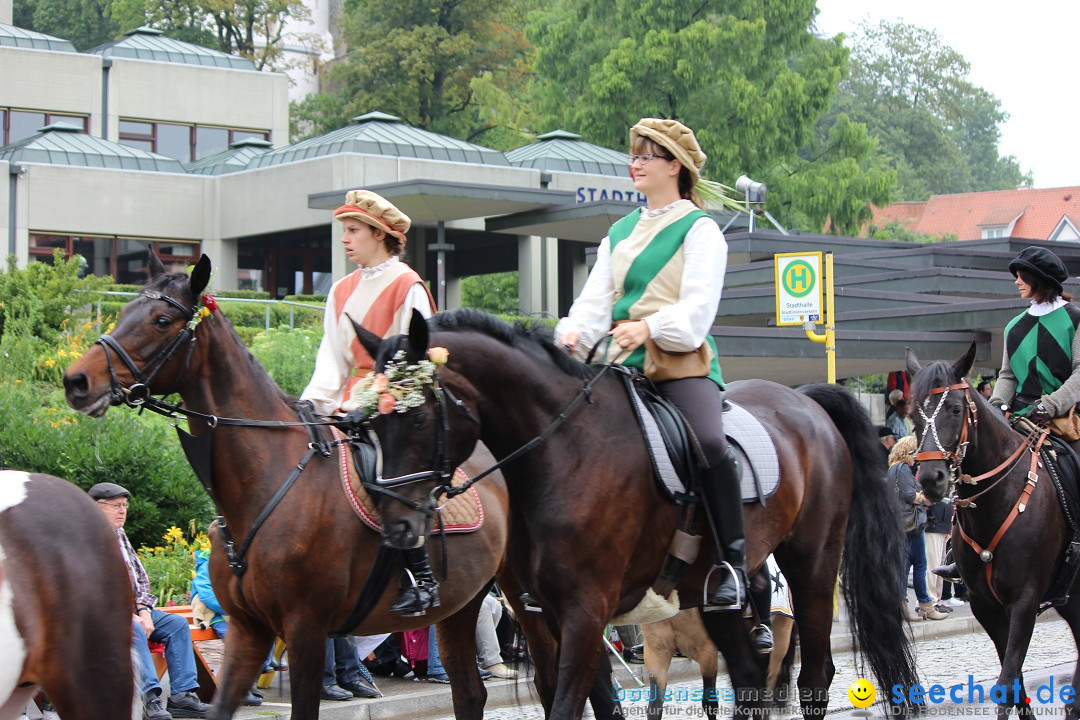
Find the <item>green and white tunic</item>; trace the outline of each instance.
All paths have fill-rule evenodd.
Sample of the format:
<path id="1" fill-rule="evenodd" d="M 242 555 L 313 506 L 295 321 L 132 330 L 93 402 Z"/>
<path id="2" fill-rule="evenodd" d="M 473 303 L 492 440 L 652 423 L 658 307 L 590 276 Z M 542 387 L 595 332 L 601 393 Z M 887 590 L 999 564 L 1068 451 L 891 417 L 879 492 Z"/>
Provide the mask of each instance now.
<path id="1" fill-rule="evenodd" d="M 1036 401 L 1041 399 L 1052 416 L 1061 416 L 1080 400 L 1080 336 L 1076 329 L 1080 322 L 1080 308 L 1060 298 L 1052 303 L 1034 303 L 1029 309 L 1012 320 L 1005 328 L 1004 337 L 1005 350 L 1002 366 L 994 392 L 995 399 L 1010 404 L 1015 412 L 1026 413 Z"/>
<path id="2" fill-rule="evenodd" d="M 727 260 L 727 244 L 714 220 L 688 200 L 680 200 L 657 211 L 638 209 L 614 224 L 598 249 L 596 262 L 583 289 L 566 317 L 556 326 L 556 337 L 574 330 L 582 334 L 577 353 L 581 356 L 602 339 L 617 320 L 645 320 L 651 336 L 661 348 L 674 352 L 692 351 L 707 341 L 714 354 L 710 378 L 723 388 L 723 383 L 715 343 L 709 335 L 721 296 Z M 642 368 L 645 349 L 637 348 L 623 363 Z M 618 348 L 609 347 L 609 359 L 618 353 Z"/>

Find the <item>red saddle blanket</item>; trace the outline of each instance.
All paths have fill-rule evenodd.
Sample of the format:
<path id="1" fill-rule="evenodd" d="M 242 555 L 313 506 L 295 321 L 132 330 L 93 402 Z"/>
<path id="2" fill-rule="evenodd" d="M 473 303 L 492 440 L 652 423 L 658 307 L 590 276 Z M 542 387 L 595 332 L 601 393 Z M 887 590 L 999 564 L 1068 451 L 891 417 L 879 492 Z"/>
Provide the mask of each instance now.
<path id="1" fill-rule="evenodd" d="M 340 474 L 342 487 L 354 511 L 363 523 L 377 532 L 381 532 L 380 514 L 370 496 L 364 488 L 355 467 L 353 455 L 347 442 L 338 445 Z M 444 503 L 441 508 L 443 527 L 446 533 L 466 533 L 475 531 L 483 525 L 484 513 L 476 488 L 469 488 L 467 491 Z M 452 486 L 460 486 L 470 479 L 461 468 L 456 468 L 452 481 Z M 335 439 L 340 440 L 344 438 L 343 434 L 335 428 L 331 428 Z M 433 526 L 433 533 L 439 533 L 438 521 Z"/>

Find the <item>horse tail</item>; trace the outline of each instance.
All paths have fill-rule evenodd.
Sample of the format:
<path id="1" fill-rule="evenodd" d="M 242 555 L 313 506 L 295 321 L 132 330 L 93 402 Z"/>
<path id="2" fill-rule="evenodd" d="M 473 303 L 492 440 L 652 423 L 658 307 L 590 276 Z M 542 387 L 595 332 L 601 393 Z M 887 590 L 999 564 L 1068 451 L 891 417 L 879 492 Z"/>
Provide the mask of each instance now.
<path id="1" fill-rule="evenodd" d="M 895 493 L 885 481 L 886 470 L 875 429 L 863 407 L 851 393 L 841 386 L 821 383 L 803 387 L 799 390 L 819 404 L 828 414 L 848 446 L 853 468 L 852 504 L 847 526 L 841 568 L 841 585 L 850 616 L 850 625 L 854 646 L 869 663 L 880 688 L 890 688 L 898 683 L 906 688 L 919 683 L 912 648 L 905 630 L 905 621 L 900 594 L 900 579 L 905 555 L 906 539 L 897 514 Z"/>
<path id="2" fill-rule="evenodd" d="M 131 653 L 133 685 L 132 712 L 131 714 L 132 720 L 142 720 L 144 716 L 144 705 L 140 691 L 140 687 L 142 682 L 142 664 L 140 656 L 136 649 L 132 646 Z"/>

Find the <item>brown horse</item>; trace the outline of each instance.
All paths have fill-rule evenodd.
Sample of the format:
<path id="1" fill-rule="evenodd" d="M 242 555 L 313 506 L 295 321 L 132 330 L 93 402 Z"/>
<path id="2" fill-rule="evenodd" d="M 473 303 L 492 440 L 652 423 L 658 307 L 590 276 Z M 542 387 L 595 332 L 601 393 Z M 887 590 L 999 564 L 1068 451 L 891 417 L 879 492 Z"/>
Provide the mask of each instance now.
<path id="1" fill-rule="evenodd" d="M 327 635 L 338 629 L 362 635 L 420 628 L 436 622 L 443 663 L 452 682 L 454 707 L 458 718 L 481 718 L 486 694 L 476 666 L 475 627 L 479 606 L 504 557 L 507 534 L 507 491 L 499 477 L 478 487 L 484 513 L 483 527 L 473 533 L 448 535 L 445 542 L 449 574 L 441 589 L 441 606 L 420 617 L 404 618 L 388 613 L 401 571 L 392 566 L 387 587 L 378 591 L 370 612 L 356 625 L 344 628 L 362 593 L 381 545 L 379 534 L 358 521 L 341 488 L 337 458 L 315 453 L 290 488 L 283 481 L 309 452 L 308 428 L 299 423 L 296 408 L 249 353 L 221 311 L 203 320 L 198 312 L 210 274 L 210 260 L 203 255 L 190 276 L 170 273 L 152 256 L 150 285 L 124 308 L 116 328 L 69 368 L 63 381 L 70 406 L 95 417 L 121 402 L 154 404 L 153 393 L 179 392 L 194 436 L 213 436 L 208 460 L 211 492 L 236 547 L 224 542 L 220 531 L 214 534 L 210 573 L 215 590 L 231 621 L 211 718 L 230 718 L 257 675 L 275 635 L 283 638 L 288 646 L 293 720 L 317 719 Z M 432 564 L 437 573 L 443 560 L 441 539 L 431 542 Z M 244 572 L 230 569 L 230 551 L 243 552 Z M 229 418 L 256 418 L 262 425 L 228 423 Z M 284 496 L 276 506 L 272 499 L 284 488 Z M 249 544 L 239 541 L 257 529 Z"/>
<path id="2" fill-rule="evenodd" d="M 39 689 L 44 690 L 64 720 L 141 717 L 142 702 L 137 700 L 132 653 L 133 590 L 115 534 L 93 500 L 74 485 L 53 476 L 8 470 L 0 471 L 0 720 L 13 720 Z"/>
<path id="3" fill-rule="evenodd" d="M 934 362 L 923 369 L 913 351 L 907 350 L 907 366 L 914 377 L 911 386 L 913 419 L 920 442 L 918 480 L 927 499 L 937 501 L 950 492 L 955 499 L 956 511 L 952 534 L 953 555 L 969 592 L 972 612 L 994 643 L 1002 664 L 997 683 L 1010 686 L 1018 678 L 1023 692 L 1015 706 L 1019 715 L 1033 714 L 1023 686 L 1023 665 L 1040 603 L 1052 586 L 1072 535 L 1051 479 L 1033 451 L 1041 437 L 1037 433 L 1027 436 L 1013 430 L 1001 414 L 967 385 L 965 378 L 973 364 L 976 347 L 974 342 L 965 356 L 954 363 Z M 1080 647 L 1080 596 L 1074 594 L 1067 603 L 1054 608 L 1069 623 L 1075 643 Z M 1080 699 L 1067 704 L 1067 717 L 1080 719 Z M 998 706 L 998 718 L 1009 715 L 1009 704 Z M 1080 685 L 1080 657 L 1071 684 Z"/>
<path id="4" fill-rule="evenodd" d="M 409 336 L 384 341 L 358 327 L 362 342 L 381 368 L 402 349 L 409 363 L 426 357 L 429 344 L 449 349 L 449 358 L 420 408 L 373 417 L 371 424 L 385 453 L 383 478 L 425 478 L 401 491 L 418 499 L 430 494 L 446 468 L 462 461 L 481 439 L 500 460 L 510 493 L 512 520 L 507 563 L 518 571 L 517 585 L 499 580 L 521 616 L 520 593 L 527 592 L 543 607 L 542 616 L 557 644 L 533 649 L 539 691 L 550 718 L 579 718 L 602 649 L 581 639 L 598 637 L 608 620 L 637 606 L 656 579 L 681 512 L 659 492 L 624 386 L 616 376 L 570 359 L 537 331 L 516 329 L 478 311 L 462 310 L 438 315 L 427 325 L 414 316 Z M 728 396 L 762 420 L 777 445 L 782 480 L 767 507 L 747 506 L 749 566 L 756 570 L 773 550 L 792 590 L 803 647 L 800 685 L 804 712 L 823 714 L 834 668 L 830 651 L 834 585 L 844 548 L 844 590 L 859 643 L 883 687 L 917 681 L 893 578 L 899 576 L 903 535 L 889 495 L 872 425 L 854 398 L 841 387 L 818 386 L 797 392 L 770 382 L 732 383 Z M 739 613 L 705 613 L 709 634 L 725 656 L 737 695 L 736 710 L 742 713 L 758 705 L 764 673 L 750 647 Z M 683 606 L 700 605 L 711 556 L 706 550 L 686 574 L 678 591 Z M 383 510 L 422 528 L 423 516 L 396 502 Z"/>

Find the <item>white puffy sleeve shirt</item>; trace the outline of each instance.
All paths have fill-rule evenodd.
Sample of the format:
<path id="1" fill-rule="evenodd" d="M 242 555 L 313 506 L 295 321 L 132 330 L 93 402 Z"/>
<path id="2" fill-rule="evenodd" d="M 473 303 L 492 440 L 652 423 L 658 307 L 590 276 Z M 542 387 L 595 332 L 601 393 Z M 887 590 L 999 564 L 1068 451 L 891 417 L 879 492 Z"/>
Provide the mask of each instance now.
<path id="1" fill-rule="evenodd" d="M 704 342 L 713 324 L 721 297 L 726 270 L 728 249 L 724 235 L 712 218 L 700 218 L 691 227 L 683 243 L 684 264 L 678 301 L 642 319 L 648 324 L 651 338 L 663 349 L 675 352 L 693 351 Z M 605 237 L 600 243 L 595 264 L 581 292 L 573 304 L 567 317 L 560 320 L 555 329 L 556 339 L 574 330 L 582 335 L 576 353 L 582 358 L 611 330 L 615 288 L 611 271 L 611 250 L 609 238 Z"/>

